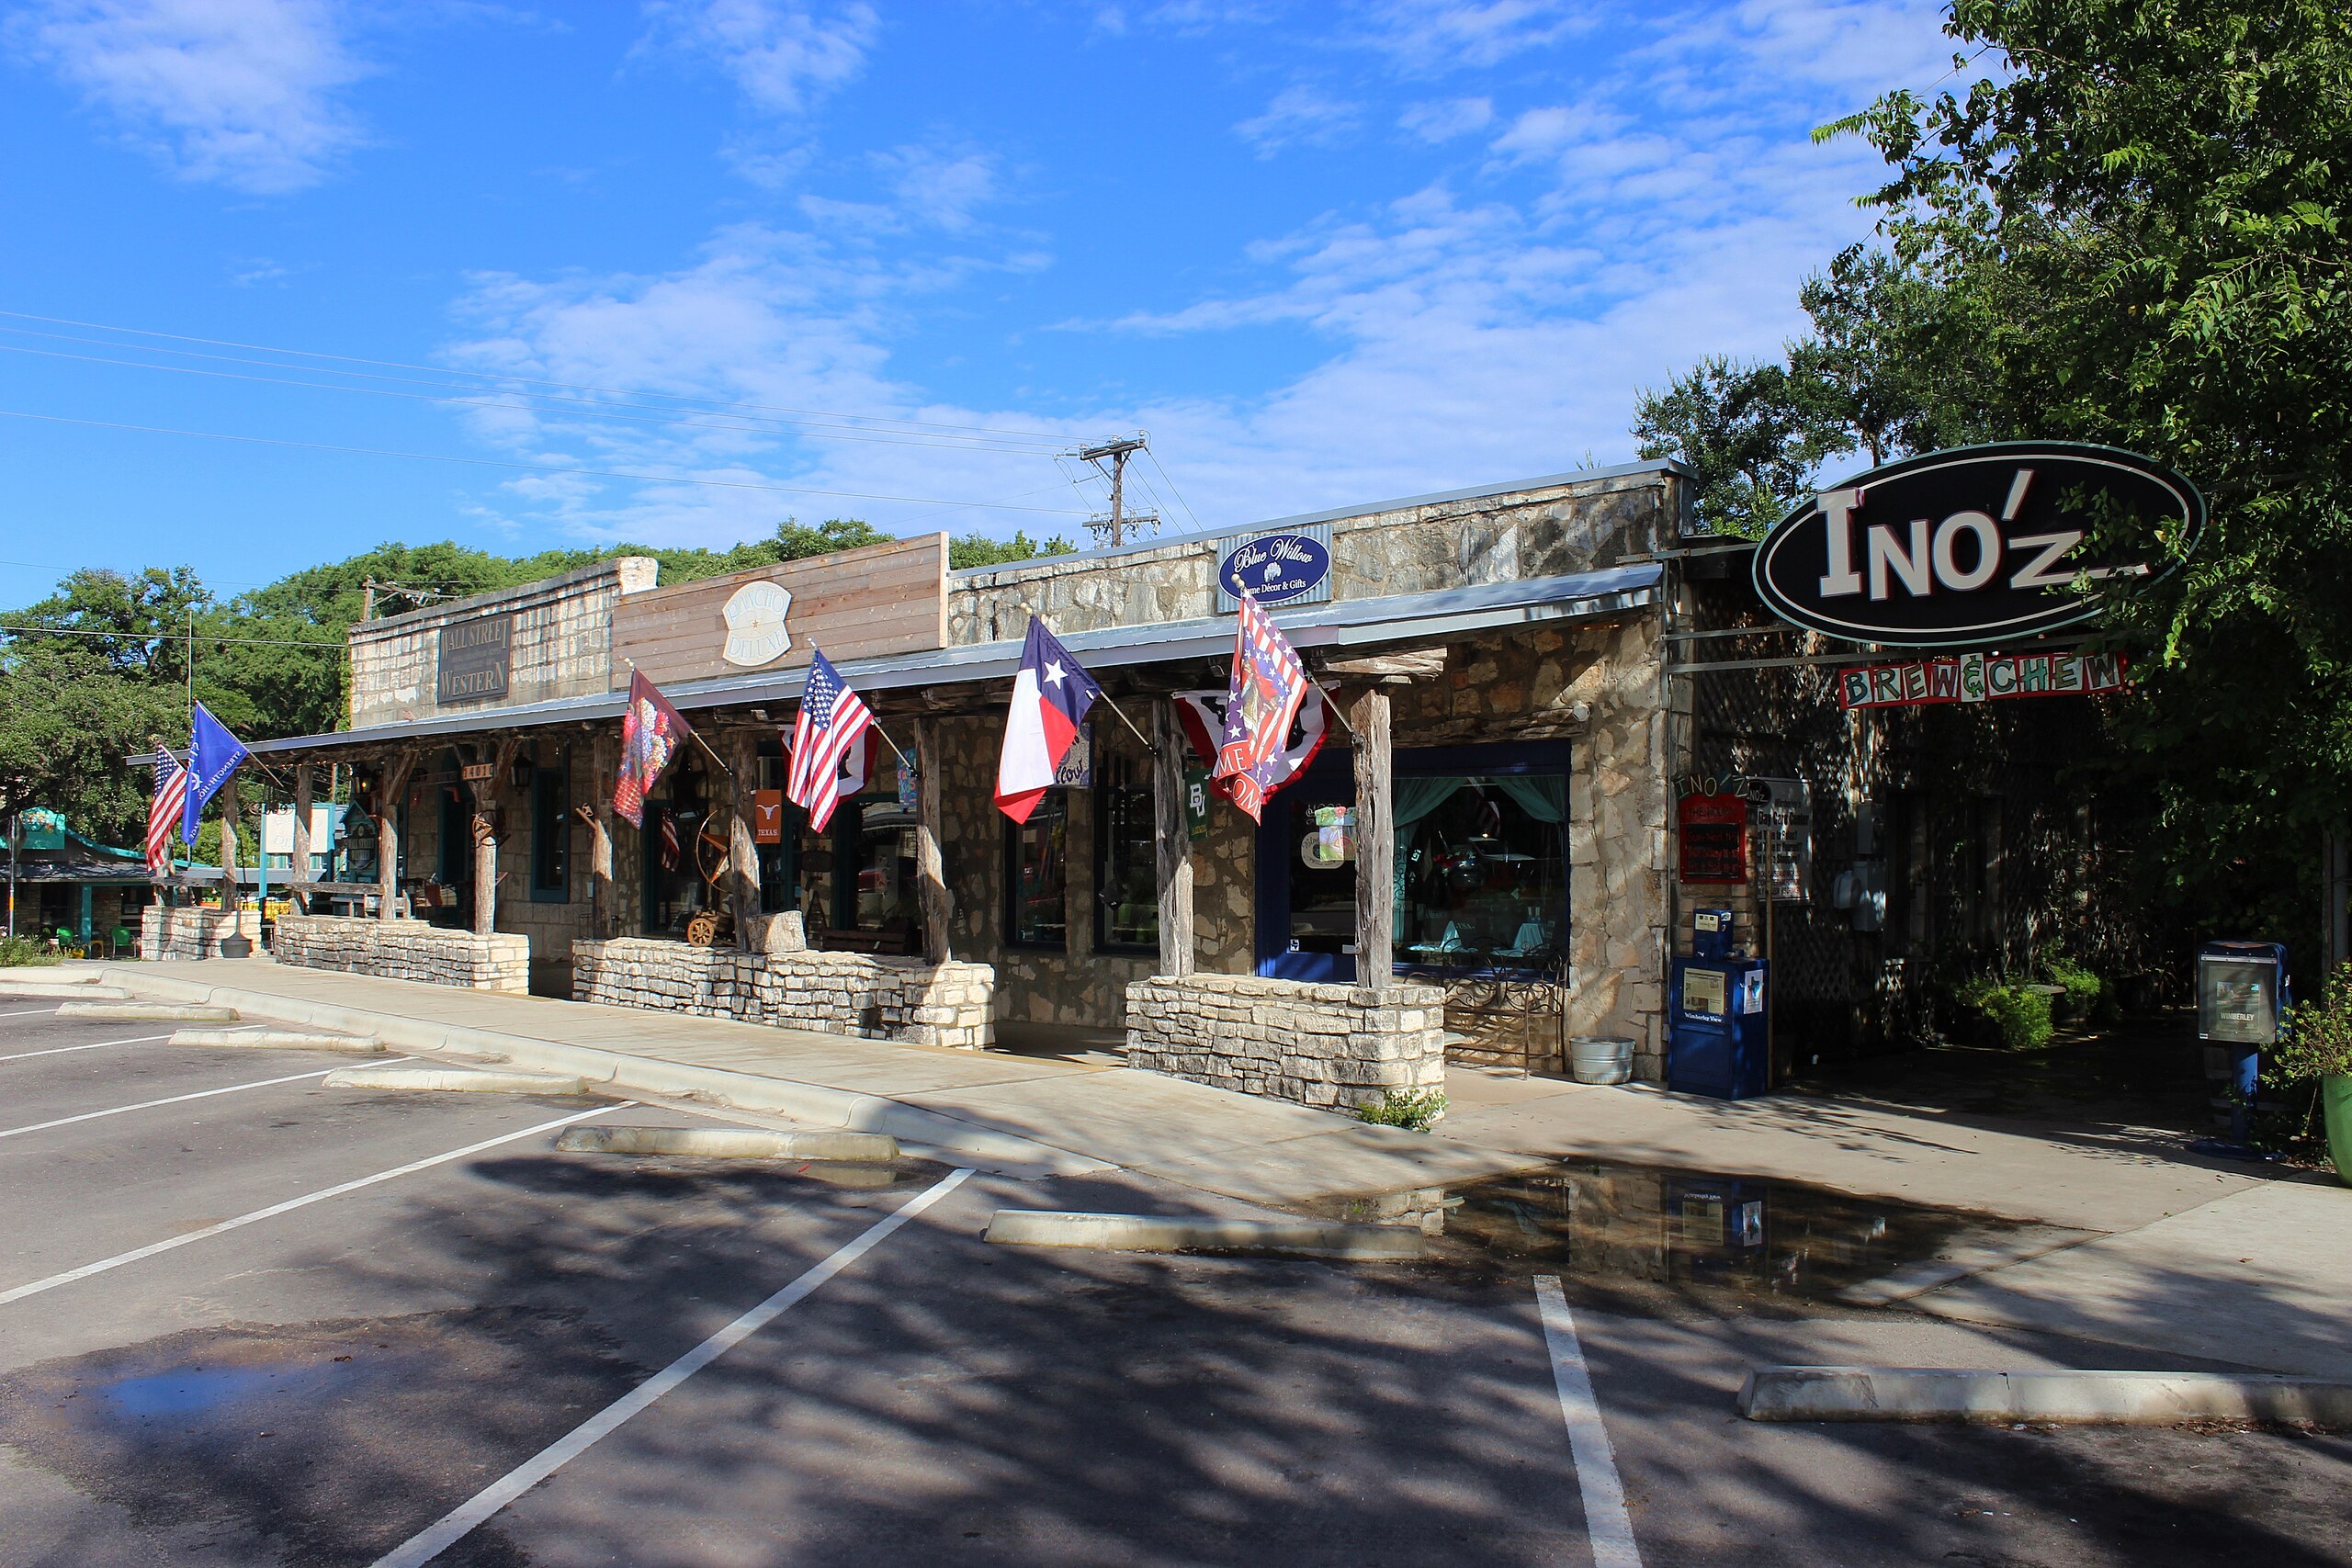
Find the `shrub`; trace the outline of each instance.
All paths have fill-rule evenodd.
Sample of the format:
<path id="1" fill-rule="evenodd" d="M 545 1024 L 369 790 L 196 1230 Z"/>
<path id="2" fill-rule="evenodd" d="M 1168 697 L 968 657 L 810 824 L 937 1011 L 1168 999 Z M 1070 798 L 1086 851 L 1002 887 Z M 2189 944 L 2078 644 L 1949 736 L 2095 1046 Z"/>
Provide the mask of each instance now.
<path id="1" fill-rule="evenodd" d="M 2065 993 L 2066 1014 L 2071 1020 L 2089 1019 L 2098 1009 L 2106 988 L 2099 976 L 2086 967 L 2068 960 L 2059 959 L 2047 964 L 2049 982 L 2062 987 Z"/>
<path id="2" fill-rule="evenodd" d="M 2278 1043 L 2264 1054 L 2264 1079 L 2277 1087 L 2333 1077 L 2352 1076 L 2352 962 L 2342 964 L 2326 978 L 2319 999 L 2289 1007 L 2282 1017 Z"/>
<path id="3" fill-rule="evenodd" d="M 45 944 L 30 938 L 0 936 L 0 966 L 48 965 L 61 963 L 61 955 L 49 950 Z"/>
<path id="4" fill-rule="evenodd" d="M 1381 1100 L 1358 1106 L 1355 1112 L 1359 1120 L 1368 1123 L 1398 1127 L 1419 1132 L 1429 1132 L 1446 1109 L 1446 1098 L 1441 1091 L 1390 1089 L 1385 1090 Z"/>
<path id="5" fill-rule="evenodd" d="M 2022 1051 L 2038 1049 L 2049 1043 L 2053 1032 L 2051 999 L 2045 992 L 2022 984 L 2003 984 L 1981 976 L 1955 987 L 1954 997 L 1963 1008 L 1990 1021 L 2007 1049 Z"/>

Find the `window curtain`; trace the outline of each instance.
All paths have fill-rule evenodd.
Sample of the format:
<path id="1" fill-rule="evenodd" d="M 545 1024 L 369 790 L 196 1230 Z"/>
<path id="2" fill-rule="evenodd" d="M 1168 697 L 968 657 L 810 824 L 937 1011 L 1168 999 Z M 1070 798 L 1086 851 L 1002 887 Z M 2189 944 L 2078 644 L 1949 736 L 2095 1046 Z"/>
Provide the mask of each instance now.
<path id="1" fill-rule="evenodd" d="M 1534 820 L 1556 826 L 1566 820 L 1567 801 L 1566 779 L 1561 774 L 1521 774 L 1518 775 L 1500 775 L 1476 782 L 1492 784 L 1512 800 Z"/>
<path id="2" fill-rule="evenodd" d="M 1408 849 L 1415 826 L 1472 781 L 1459 776 L 1396 777 L 1391 782 L 1395 829 L 1392 856 L 1392 942 L 1401 942 L 1405 936 L 1404 915 Z M 1377 979 L 1367 983 L 1385 983 Z"/>

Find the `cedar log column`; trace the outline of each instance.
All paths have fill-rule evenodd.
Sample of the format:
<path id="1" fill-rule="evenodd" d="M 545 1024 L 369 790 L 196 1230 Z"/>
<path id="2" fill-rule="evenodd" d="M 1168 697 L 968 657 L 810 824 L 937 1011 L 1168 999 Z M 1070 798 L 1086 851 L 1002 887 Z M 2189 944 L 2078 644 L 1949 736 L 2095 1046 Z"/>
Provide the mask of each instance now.
<path id="1" fill-rule="evenodd" d="M 297 913 L 310 913 L 309 886 L 313 878 L 311 823 L 312 806 L 313 774 L 311 763 L 300 761 L 293 765 L 293 804 L 292 863 L 289 869 L 288 887 Z"/>
<path id="2" fill-rule="evenodd" d="M 943 836 L 943 758 L 938 718 L 918 718 L 915 729 L 918 795 L 916 852 L 917 890 L 925 959 L 933 964 L 950 961 L 953 899 L 944 879 Z"/>
<path id="3" fill-rule="evenodd" d="M 729 863 L 736 948 L 744 952 L 754 952 L 753 928 L 762 911 L 754 814 L 754 795 L 758 782 L 757 731 L 741 729 L 729 736 L 729 762 L 733 773 L 732 809 L 729 831 Z"/>
<path id="4" fill-rule="evenodd" d="M 223 912 L 233 913 L 242 908 L 242 892 L 236 876 L 237 821 L 240 807 L 240 795 L 236 775 L 233 770 L 220 789 L 220 863 L 223 874 Z"/>
<path id="5" fill-rule="evenodd" d="M 616 932 L 618 917 L 614 883 L 613 795 L 616 784 L 618 731 L 599 731 L 591 738 L 593 798 L 589 816 L 592 892 L 591 933 L 597 940 L 608 940 Z"/>
<path id="6" fill-rule="evenodd" d="M 379 920 L 390 921 L 395 919 L 401 842 L 398 823 L 399 800 L 405 793 L 414 759 L 405 754 L 384 762 L 378 781 L 378 829 Z"/>
<path id="7" fill-rule="evenodd" d="M 497 895 L 501 817 L 498 800 L 508 785 L 510 770 L 519 751 L 519 739 L 504 739 L 496 743 L 487 795 L 478 784 L 472 827 L 474 841 L 473 872 L 473 930 L 477 934 L 489 935 L 496 931 Z"/>
<path id="8" fill-rule="evenodd" d="M 1385 689 L 1373 685 L 1355 699 L 1350 713 L 1354 733 L 1357 942 L 1357 985 L 1384 990 L 1393 985 L 1394 882 L 1394 816 L 1391 763 L 1391 703 Z"/>
<path id="9" fill-rule="evenodd" d="M 1195 969 L 1194 901 L 1184 761 L 1190 750 L 1171 698 L 1162 698 L 1153 705 L 1155 835 L 1159 949 L 1158 974 L 1171 976 L 1190 976 Z"/>

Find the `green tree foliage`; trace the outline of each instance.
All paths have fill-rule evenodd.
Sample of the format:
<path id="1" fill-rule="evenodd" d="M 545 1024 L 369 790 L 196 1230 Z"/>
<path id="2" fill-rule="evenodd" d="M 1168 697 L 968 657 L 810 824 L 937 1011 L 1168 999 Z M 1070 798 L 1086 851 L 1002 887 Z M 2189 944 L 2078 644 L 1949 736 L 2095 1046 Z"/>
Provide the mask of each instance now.
<path id="1" fill-rule="evenodd" d="M 1943 317 L 1971 325 L 1964 361 L 1951 341 L 1913 335 L 1914 357 L 1970 400 L 1982 432 L 2101 441 L 2157 456 L 2192 478 L 2213 503 L 2212 528 L 2184 570 L 2121 608 L 2112 629 L 2155 655 L 2124 723 L 2166 831 L 2159 858 L 2173 894 L 2227 924 L 2263 925 L 2290 939 L 2305 933 L 2315 837 L 2352 811 L 2352 7 L 2329 0 L 1957 0 L 1947 30 L 1972 51 L 1994 51 L 2008 69 L 1932 99 L 1899 91 L 1833 129 L 1862 133 L 1888 158 L 1893 177 L 1873 197 L 1906 288 L 1936 291 Z"/>
<path id="2" fill-rule="evenodd" d="M 961 570 L 1005 564 L 1072 552 L 1075 547 L 1068 538 L 1057 535 L 1041 543 L 1030 539 L 1024 530 L 1019 530 L 1008 540 L 994 540 L 974 531 L 955 538 L 950 542 L 950 564 L 953 569 Z"/>
<path id="3" fill-rule="evenodd" d="M 1826 455 L 1816 450 L 1786 366 L 1773 363 L 1742 364 L 1719 355 L 1674 378 L 1664 390 L 1645 389 L 1639 394 L 1634 431 L 1643 458 L 1677 458 L 1695 471 L 1699 520 L 1711 532 L 1758 537 L 1787 511 L 1788 502 Z"/>

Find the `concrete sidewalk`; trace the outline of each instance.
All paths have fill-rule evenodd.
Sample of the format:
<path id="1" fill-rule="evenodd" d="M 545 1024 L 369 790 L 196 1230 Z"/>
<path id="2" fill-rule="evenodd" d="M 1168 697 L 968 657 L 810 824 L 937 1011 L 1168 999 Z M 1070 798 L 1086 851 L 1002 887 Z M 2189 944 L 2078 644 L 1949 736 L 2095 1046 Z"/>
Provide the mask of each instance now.
<path id="1" fill-rule="evenodd" d="M 1116 1166 L 1253 1203 L 1290 1204 L 1323 1195 L 1447 1185 L 1540 1162 L 1460 1140 L 1368 1125 L 1329 1112 L 1136 1071 L 748 1024 L 648 1010 L 463 990 L 288 966 L 259 959 L 104 964 L 104 976 L 143 998 L 236 1006 L 246 1017 L 371 1035 L 397 1050 L 505 1060 L 519 1067 L 581 1075 L 606 1093 L 684 1096 L 829 1126 L 891 1134 L 903 1143 L 999 1168 L 1067 1176 Z"/>
<path id="2" fill-rule="evenodd" d="M 2090 1233 L 2086 1239 L 2020 1261 L 1992 1257 L 1954 1282 L 1904 1298 L 1900 1308 L 1972 1323 L 2026 1328 L 2119 1347 L 2115 1366 L 2129 1369 L 2133 1350 L 2198 1358 L 2296 1375 L 2352 1378 L 2352 1190 L 2324 1177 L 2196 1156 L 2187 1135 L 2160 1129 L 1933 1114 L 1862 1100 L 1786 1094 L 1735 1102 L 1668 1093 L 1646 1086 L 1604 1089 L 1456 1070 L 1449 1075 L 1449 1132 L 1481 1144 L 1539 1154 L 1782 1179 Z"/>

